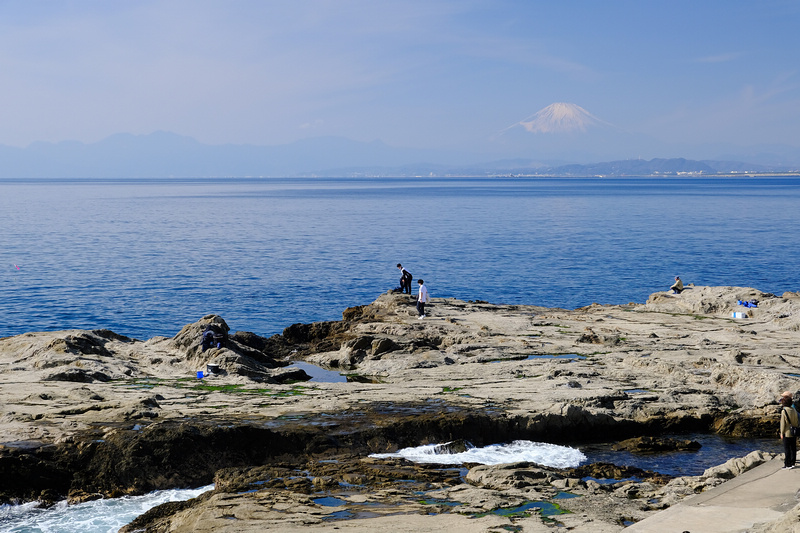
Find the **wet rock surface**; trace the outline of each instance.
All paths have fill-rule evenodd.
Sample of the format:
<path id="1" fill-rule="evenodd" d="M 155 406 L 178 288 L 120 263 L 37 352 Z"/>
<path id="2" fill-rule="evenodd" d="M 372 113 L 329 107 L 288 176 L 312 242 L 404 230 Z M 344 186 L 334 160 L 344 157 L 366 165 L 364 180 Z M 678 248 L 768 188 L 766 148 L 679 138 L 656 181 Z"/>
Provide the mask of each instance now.
<path id="1" fill-rule="evenodd" d="M 0 478 L 9 480 L 0 491 L 0 501 L 86 499 L 216 483 L 216 491 L 193 501 L 159 507 L 136 523 L 150 531 L 244 531 L 310 529 L 343 528 L 435 529 L 440 514 L 450 517 L 442 531 L 540 530 L 567 529 L 611 531 L 742 472 L 762 456 L 689 480 L 602 464 L 561 471 L 530 464 L 452 467 L 415 465 L 399 459 L 369 459 L 367 454 L 411 446 L 452 442 L 453 452 L 466 441 L 479 446 L 521 439 L 566 444 L 634 439 L 627 448 L 641 454 L 693 445 L 659 438 L 663 434 L 705 430 L 735 436 L 775 436 L 778 420 L 774 400 L 782 391 L 799 389 L 800 294 L 777 296 L 737 287 L 692 287 L 680 295 L 656 293 L 646 303 L 567 310 L 435 298 L 426 319 L 417 321 L 413 297 L 386 293 L 369 305 L 345 309 L 342 321 L 295 325 L 268 339 L 246 331 L 229 333 L 223 346 L 202 350 L 201 333 L 208 324 L 231 331 L 221 316 L 208 315 L 169 338 L 130 339 L 106 330 L 33 333 L 0 339 Z M 303 361 L 346 374 L 347 383 L 314 382 L 291 362 Z M 731 318 L 739 300 L 760 302 L 744 319 Z M 336 507 L 314 501 L 327 495 L 346 502 Z M 510 517 L 493 510 L 529 506 Z M 199 381 L 194 374 L 211 368 L 217 372 Z"/>
<path id="2" fill-rule="evenodd" d="M 667 451 L 688 450 L 697 450 L 702 446 L 699 442 L 691 440 L 682 440 L 670 438 L 659 438 L 647 436 L 643 436 L 624 440 L 614 445 L 611 449 L 618 450 L 625 450 L 640 453 L 650 453 Z"/>

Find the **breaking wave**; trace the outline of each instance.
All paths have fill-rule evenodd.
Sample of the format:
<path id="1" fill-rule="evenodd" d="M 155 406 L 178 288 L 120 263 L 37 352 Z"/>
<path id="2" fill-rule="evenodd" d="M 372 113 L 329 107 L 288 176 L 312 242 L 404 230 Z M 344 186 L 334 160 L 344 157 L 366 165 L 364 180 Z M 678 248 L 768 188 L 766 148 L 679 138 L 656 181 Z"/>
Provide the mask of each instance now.
<path id="1" fill-rule="evenodd" d="M 72 533 L 76 532 L 87 533 L 116 533 L 119 529 L 150 509 L 166 502 L 188 500 L 214 488 L 214 484 L 194 489 L 180 489 L 156 491 L 142 496 L 129 496 L 118 498 L 96 500 L 77 504 L 69 505 L 64 501 L 47 508 L 41 508 L 37 502 L 33 502 L 20 505 L 0 505 L 0 531 L 7 533 Z"/>
<path id="2" fill-rule="evenodd" d="M 588 459 L 580 450 L 566 446 L 522 440 L 518 440 L 508 444 L 495 444 L 478 448 L 466 443 L 464 451 L 454 451 L 452 443 L 428 445 L 401 449 L 395 453 L 379 454 L 371 454 L 370 457 L 379 458 L 403 458 L 418 463 L 449 464 L 476 463 L 489 465 L 519 462 L 532 462 L 540 465 L 558 468 L 570 468 L 578 466 Z"/>

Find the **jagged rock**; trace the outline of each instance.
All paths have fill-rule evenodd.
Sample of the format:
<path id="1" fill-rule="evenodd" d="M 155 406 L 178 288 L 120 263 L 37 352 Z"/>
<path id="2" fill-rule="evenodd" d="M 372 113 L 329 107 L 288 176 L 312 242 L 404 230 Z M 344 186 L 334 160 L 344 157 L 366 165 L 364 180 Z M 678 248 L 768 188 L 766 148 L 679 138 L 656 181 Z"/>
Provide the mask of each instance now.
<path id="1" fill-rule="evenodd" d="M 471 468 L 467 474 L 466 479 L 467 483 L 485 488 L 500 490 L 511 488 L 520 489 L 538 484 L 549 475 L 546 469 L 532 463 L 521 462 L 520 463 L 493 465 L 482 465 Z"/>
<path id="2" fill-rule="evenodd" d="M 43 381 L 63 381 L 85 383 L 91 383 L 97 381 L 107 382 L 111 379 L 109 376 L 101 372 L 94 372 L 78 368 L 72 368 L 62 371 L 60 371 L 47 375 L 42 378 Z"/>
<path id="3" fill-rule="evenodd" d="M 362 350 L 372 349 L 372 344 L 375 339 L 371 336 L 365 336 L 359 336 L 355 338 L 347 340 L 341 346 L 340 350 L 345 353 L 352 353 L 356 351 Z"/>
<path id="4" fill-rule="evenodd" d="M 272 383 L 287 383 L 307 381 L 312 378 L 302 369 L 290 368 L 280 368 L 274 370 L 269 373 L 269 377 L 265 382 Z"/>
<path id="5" fill-rule="evenodd" d="M 392 351 L 396 350 L 398 346 L 395 342 L 390 339 L 384 338 L 376 339 L 371 342 L 371 347 L 372 355 L 378 355 Z"/>
<path id="6" fill-rule="evenodd" d="M 234 341 L 244 346 L 263 352 L 268 348 L 269 344 L 268 339 L 255 334 L 255 333 L 243 331 L 236 331 L 230 338 Z"/>
<path id="7" fill-rule="evenodd" d="M 74 335 L 68 335 L 62 338 L 54 339 L 48 346 L 53 352 L 70 354 L 75 355 L 94 354 L 106 357 L 111 357 L 110 353 L 105 347 L 105 338 L 90 332 L 81 332 Z"/>
<path id="8" fill-rule="evenodd" d="M 606 462 L 597 462 L 581 466 L 576 468 L 568 469 L 564 472 L 564 476 L 569 479 L 580 479 L 590 477 L 597 479 L 610 479 L 621 480 L 634 477 L 659 485 L 663 485 L 672 479 L 672 476 L 644 470 L 640 468 L 627 466 L 621 466 Z"/>
<path id="9" fill-rule="evenodd" d="M 310 324 L 294 324 L 284 329 L 282 336 L 289 344 L 311 344 L 316 346 L 322 343 L 327 347 L 332 337 L 340 336 L 349 329 L 349 325 L 345 322 L 339 322 L 329 321 L 327 322 L 317 322 Z"/>
<path id="10" fill-rule="evenodd" d="M 156 396 L 150 396 L 139 400 L 119 409 L 119 416 L 121 420 L 129 420 L 152 419 L 157 418 L 161 410 L 161 407 Z"/>
<path id="11" fill-rule="evenodd" d="M 453 454 L 466 452 L 469 448 L 470 449 L 475 447 L 468 442 L 462 439 L 457 440 L 435 446 L 434 449 L 435 453 L 440 454 Z"/>
<path id="12" fill-rule="evenodd" d="M 221 316 L 215 315 L 206 315 L 200 320 L 194 323 L 184 326 L 171 340 L 169 344 L 173 347 L 185 353 L 188 359 L 198 360 L 203 358 L 202 341 L 202 335 L 205 328 L 209 325 L 219 330 L 225 337 L 225 344 L 229 340 L 227 336 L 230 328 Z"/>
<path id="13" fill-rule="evenodd" d="M 730 479 L 739 475 L 775 457 L 775 454 L 769 454 L 762 451 L 754 451 L 744 457 L 738 458 L 733 458 L 722 464 L 705 470 L 701 477 L 708 478 L 714 477 L 724 479 Z"/>
<path id="14" fill-rule="evenodd" d="M 697 450 L 701 448 L 700 442 L 689 440 L 678 440 L 670 438 L 666 438 L 646 436 L 642 436 L 624 440 L 613 445 L 611 448 L 618 451 L 623 450 L 641 453 L 649 453 L 665 451 L 686 451 Z"/>
<path id="15" fill-rule="evenodd" d="M 581 343 L 599 344 L 603 344 L 603 339 L 593 331 L 587 327 L 587 331 L 579 336 L 576 342 Z"/>
<path id="16" fill-rule="evenodd" d="M 579 343 L 600 344 L 614 346 L 621 344 L 623 339 L 618 335 L 599 335 L 590 328 L 586 328 L 586 331 L 577 338 L 576 342 Z"/>

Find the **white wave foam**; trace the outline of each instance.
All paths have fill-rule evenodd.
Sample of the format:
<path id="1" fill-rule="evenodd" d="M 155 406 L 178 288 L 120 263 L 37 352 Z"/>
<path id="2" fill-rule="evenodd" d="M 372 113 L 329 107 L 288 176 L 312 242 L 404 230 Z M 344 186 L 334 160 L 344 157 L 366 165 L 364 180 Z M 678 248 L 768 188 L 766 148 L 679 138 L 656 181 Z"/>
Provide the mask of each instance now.
<path id="1" fill-rule="evenodd" d="M 0 531 L 7 533 L 73 533 L 77 531 L 84 533 L 115 533 L 123 526 L 153 507 L 167 502 L 188 500 L 214 488 L 214 484 L 194 489 L 157 491 L 141 496 L 129 496 L 118 498 L 98 500 L 68 506 L 65 500 L 47 508 L 40 508 L 36 502 L 19 505 L 0 505 Z"/>
<path id="2" fill-rule="evenodd" d="M 546 466 L 557 468 L 566 468 L 577 467 L 588 458 L 580 450 L 566 446 L 521 440 L 517 440 L 509 444 L 495 444 L 480 448 L 471 448 L 459 453 L 436 453 L 443 445 L 427 445 L 402 449 L 395 453 L 383 454 L 371 454 L 370 457 L 381 458 L 404 458 L 417 463 L 451 464 L 476 463 L 489 465 L 519 462 L 531 462 Z"/>

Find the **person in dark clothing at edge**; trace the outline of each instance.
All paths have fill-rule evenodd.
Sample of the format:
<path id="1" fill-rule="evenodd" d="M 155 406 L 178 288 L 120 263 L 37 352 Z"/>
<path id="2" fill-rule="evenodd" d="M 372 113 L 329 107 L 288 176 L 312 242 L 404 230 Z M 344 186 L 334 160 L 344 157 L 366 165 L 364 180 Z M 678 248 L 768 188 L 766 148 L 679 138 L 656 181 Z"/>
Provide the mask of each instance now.
<path id="1" fill-rule="evenodd" d="M 781 405 L 780 428 L 779 434 L 784 448 L 784 469 L 791 469 L 795 467 L 797 446 L 797 438 L 793 435 L 792 428 L 800 425 L 800 420 L 798 417 L 798 413 L 793 406 L 793 394 L 789 391 L 785 391 L 781 396 L 777 402 Z"/>
<path id="2" fill-rule="evenodd" d="M 412 293 L 411 282 L 412 284 L 413 277 L 410 272 L 409 272 L 398 262 L 397 267 L 401 272 L 401 277 L 400 281 L 401 293 L 405 293 L 410 294 Z"/>

